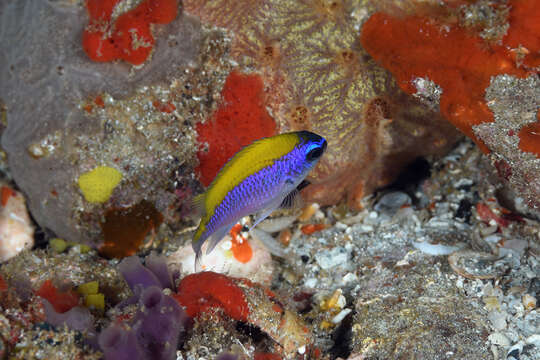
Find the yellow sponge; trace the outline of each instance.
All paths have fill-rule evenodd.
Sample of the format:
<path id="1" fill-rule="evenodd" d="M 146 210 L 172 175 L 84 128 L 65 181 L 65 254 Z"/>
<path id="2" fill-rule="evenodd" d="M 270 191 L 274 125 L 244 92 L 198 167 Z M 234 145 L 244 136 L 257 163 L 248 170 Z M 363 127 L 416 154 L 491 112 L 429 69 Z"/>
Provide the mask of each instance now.
<path id="1" fill-rule="evenodd" d="M 92 282 L 85 283 L 78 286 L 77 291 L 81 294 L 85 296 L 98 294 L 99 288 L 99 286 L 98 281 L 90 281 Z"/>
<path id="2" fill-rule="evenodd" d="M 86 200 L 87 201 L 93 203 L 102 203 L 107 201 L 110 197 L 114 189 L 122 179 L 122 173 L 114 168 L 106 166 L 99 166 L 92 170 L 81 175 L 78 179 L 78 184 Z"/>
<path id="3" fill-rule="evenodd" d="M 92 307 L 99 310 L 104 310 L 105 307 L 104 294 L 98 293 L 100 294 L 95 294 L 87 295 L 84 302 L 86 307 Z"/>

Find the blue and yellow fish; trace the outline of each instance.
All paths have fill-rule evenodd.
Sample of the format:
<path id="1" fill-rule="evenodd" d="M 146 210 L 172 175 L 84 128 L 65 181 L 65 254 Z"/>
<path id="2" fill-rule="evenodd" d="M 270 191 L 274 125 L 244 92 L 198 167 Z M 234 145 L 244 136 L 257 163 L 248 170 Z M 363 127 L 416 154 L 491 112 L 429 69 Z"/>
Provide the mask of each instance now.
<path id="1" fill-rule="evenodd" d="M 193 204 L 203 216 L 192 240 L 192 245 L 196 255 L 196 267 L 200 260 L 204 241 L 209 241 L 206 253 L 210 253 L 222 239 L 241 218 L 250 214 L 257 214 L 253 227 L 277 209 L 291 204 L 303 180 L 314 167 L 325 151 L 327 143 L 323 137 L 308 131 L 297 131 L 261 139 L 245 147 L 233 156 L 218 173 L 206 192 L 196 197 Z"/>

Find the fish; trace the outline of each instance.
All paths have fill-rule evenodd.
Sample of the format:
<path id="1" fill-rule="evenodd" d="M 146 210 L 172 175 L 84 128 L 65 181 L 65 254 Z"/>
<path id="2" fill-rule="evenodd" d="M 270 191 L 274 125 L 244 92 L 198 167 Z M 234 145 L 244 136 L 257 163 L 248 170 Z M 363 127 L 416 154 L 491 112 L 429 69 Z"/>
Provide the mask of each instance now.
<path id="1" fill-rule="evenodd" d="M 327 141 L 321 136 L 309 131 L 297 131 L 277 135 L 260 139 L 245 147 L 235 154 L 222 168 L 204 193 L 195 197 L 193 203 L 196 212 L 202 216 L 192 240 L 192 247 L 196 255 L 195 268 L 200 266 L 203 243 L 208 242 L 206 254 L 210 253 L 237 222 L 244 216 L 256 214 L 255 220 L 250 229 L 254 228 L 259 223 L 280 207 L 285 208 L 293 206 L 300 189 L 308 184 L 303 180 L 315 166 L 327 148 Z"/>

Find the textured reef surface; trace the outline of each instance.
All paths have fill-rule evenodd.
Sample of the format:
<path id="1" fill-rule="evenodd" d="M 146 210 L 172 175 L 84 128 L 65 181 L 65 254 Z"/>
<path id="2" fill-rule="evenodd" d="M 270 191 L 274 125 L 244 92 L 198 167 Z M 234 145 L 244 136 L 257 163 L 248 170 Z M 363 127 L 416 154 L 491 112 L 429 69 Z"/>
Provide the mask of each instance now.
<path id="1" fill-rule="evenodd" d="M 479 359 L 534 360 L 540 358 L 540 74 L 540 0 L 51 0 L 3 0 L 0 9 L 0 360 L 11 359 L 241 359 Z M 248 232 L 253 219 L 244 217 L 201 263 L 202 273 L 194 267 L 192 199 L 209 185 L 225 162 L 244 146 L 261 137 L 297 130 L 313 131 L 327 138 L 329 147 L 301 193 L 305 203 L 299 208 L 280 210 Z"/>
<path id="2" fill-rule="evenodd" d="M 540 90 L 538 79 L 540 68 L 540 41 L 537 35 L 540 30 L 539 0 L 498 2 L 478 1 L 465 6 L 441 9 L 434 4 L 423 10 L 429 15 L 406 14 L 407 9 L 395 10 L 395 14 L 376 13 L 366 22 L 362 30 L 361 43 L 375 60 L 393 73 L 402 89 L 409 94 L 427 95 L 431 92 L 422 85 L 428 82 L 438 90 L 440 110 L 444 117 L 477 143 L 484 152 L 489 153 L 495 166 L 500 170 L 502 178 L 509 183 L 520 203 L 525 203 L 535 215 L 539 215 L 540 186 L 537 180 L 540 169 L 540 137 L 538 131 L 540 124 Z"/>

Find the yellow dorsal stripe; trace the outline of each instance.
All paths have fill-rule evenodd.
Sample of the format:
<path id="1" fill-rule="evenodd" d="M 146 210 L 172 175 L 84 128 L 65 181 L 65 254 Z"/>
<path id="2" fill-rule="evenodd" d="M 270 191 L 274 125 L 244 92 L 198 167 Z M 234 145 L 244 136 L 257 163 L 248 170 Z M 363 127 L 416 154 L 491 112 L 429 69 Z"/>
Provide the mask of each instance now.
<path id="1" fill-rule="evenodd" d="M 271 137 L 261 139 L 246 147 L 239 151 L 220 171 L 207 190 L 204 201 L 205 217 L 210 217 L 213 213 L 214 209 L 221 203 L 227 194 L 231 190 L 249 176 L 259 171 L 265 167 L 272 165 L 275 160 L 280 158 L 292 151 L 299 142 L 299 136 L 295 133 L 286 133 Z"/>

